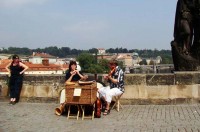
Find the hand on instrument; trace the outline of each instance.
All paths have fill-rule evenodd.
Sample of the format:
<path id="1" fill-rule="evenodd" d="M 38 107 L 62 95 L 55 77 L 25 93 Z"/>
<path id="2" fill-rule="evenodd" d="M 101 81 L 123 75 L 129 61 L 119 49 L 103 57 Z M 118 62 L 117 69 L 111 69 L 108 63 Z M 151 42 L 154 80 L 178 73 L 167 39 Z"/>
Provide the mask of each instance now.
<path id="1" fill-rule="evenodd" d="M 107 80 L 108 80 L 108 76 L 104 76 L 104 79 Z"/>
<path id="2" fill-rule="evenodd" d="M 83 78 L 84 80 L 88 79 L 88 75 L 84 75 Z"/>
<path id="3" fill-rule="evenodd" d="M 75 70 L 76 71 L 72 71 L 71 74 L 73 76 L 78 72 Z"/>

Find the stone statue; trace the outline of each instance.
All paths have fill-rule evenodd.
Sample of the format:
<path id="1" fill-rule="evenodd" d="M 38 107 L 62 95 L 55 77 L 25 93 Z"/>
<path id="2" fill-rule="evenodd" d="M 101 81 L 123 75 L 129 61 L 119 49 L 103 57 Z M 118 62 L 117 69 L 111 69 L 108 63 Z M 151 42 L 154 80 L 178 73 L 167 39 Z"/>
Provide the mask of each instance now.
<path id="1" fill-rule="evenodd" d="M 174 39 L 171 43 L 172 49 L 172 54 L 174 65 L 176 71 L 195 71 L 200 70 L 200 0 L 178 0 L 177 5 L 175 18 L 174 31 Z"/>

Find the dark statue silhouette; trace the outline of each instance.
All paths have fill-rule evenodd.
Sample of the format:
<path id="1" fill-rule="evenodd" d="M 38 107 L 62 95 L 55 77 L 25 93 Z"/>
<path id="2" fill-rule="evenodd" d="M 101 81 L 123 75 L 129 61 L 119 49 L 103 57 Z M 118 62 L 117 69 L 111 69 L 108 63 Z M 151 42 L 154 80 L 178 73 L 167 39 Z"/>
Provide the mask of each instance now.
<path id="1" fill-rule="evenodd" d="M 174 65 L 175 71 L 196 71 L 200 70 L 200 0 L 178 0 L 176 10 L 175 20 L 174 29 L 174 39 L 171 43 L 172 49 L 172 54 Z"/>

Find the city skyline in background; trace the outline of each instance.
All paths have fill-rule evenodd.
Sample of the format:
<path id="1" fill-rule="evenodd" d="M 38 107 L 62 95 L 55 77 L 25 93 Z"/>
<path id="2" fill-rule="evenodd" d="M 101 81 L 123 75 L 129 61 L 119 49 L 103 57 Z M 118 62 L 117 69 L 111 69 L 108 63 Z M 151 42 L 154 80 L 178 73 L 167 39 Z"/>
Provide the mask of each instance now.
<path id="1" fill-rule="evenodd" d="M 112 0 L 108 1 L 104 0 L 85 0 L 83 1 L 79 0 L 73 1 L 75 0 L 0 0 L 0 16 L 2 19 L 0 22 L 0 43 L 1 47 L 26 47 L 32 49 L 39 48 L 43 48 L 51 46 L 64 47 L 68 47 L 78 49 L 105 48 L 105 49 L 114 48 L 141 49 L 171 49 L 170 43 L 173 39 L 174 22 L 176 6 L 176 0 L 163 1 L 159 0 L 127 0 L 123 1 L 117 0 Z"/>

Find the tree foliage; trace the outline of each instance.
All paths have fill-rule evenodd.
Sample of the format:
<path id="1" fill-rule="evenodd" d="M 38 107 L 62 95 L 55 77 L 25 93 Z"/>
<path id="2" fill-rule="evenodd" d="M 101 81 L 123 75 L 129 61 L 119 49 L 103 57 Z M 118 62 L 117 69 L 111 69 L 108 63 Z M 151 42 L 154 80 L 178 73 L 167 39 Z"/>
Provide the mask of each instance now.
<path id="1" fill-rule="evenodd" d="M 96 64 L 96 61 L 94 56 L 88 53 L 82 53 L 77 57 L 77 61 L 78 60 L 81 67 L 82 67 L 82 71 L 85 72 L 90 72 L 90 66 L 91 68 L 92 64 Z"/>
<path id="2" fill-rule="evenodd" d="M 103 71 L 102 73 L 108 73 L 109 69 L 108 64 L 108 60 L 104 59 L 100 59 L 98 63 L 101 67 Z"/>
<path id="3" fill-rule="evenodd" d="M 59 48 L 56 46 L 49 46 L 51 47 L 39 48 L 35 49 L 31 49 L 23 47 L 24 48 L 14 47 L 9 47 L 8 49 L 4 49 L 0 50 L 0 53 L 12 54 L 27 55 L 32 55 L 33 52 L 47 53 L 57 57 L 67 57 L 72 56 L 74 57 L 81 56 L 79 55 L 86 52 L 91 54 L 95 54 L 99 51 L 95 48 L 94 48 L 87 50 L 72 49 L 66 46 L 67 47 L 63 47 Z M 162 62 L 160 63 L 167 64 L 171 64 L 173 63 L 172 59 L 171 50 L 161 50 L 153 49 L 155 50 L 147 49 L 141 49 L 143 50 L 135 49 L 130 49 L 130 50 L 120 47 L 122 48 L 110 48 L 106 50 L 106 53 L 131 53 L 135 52 L 138 53 L 141 58 L 149 58 L 151 57 L 156 58 L 157 56 L 161 56 L 162 60 Z"/>

